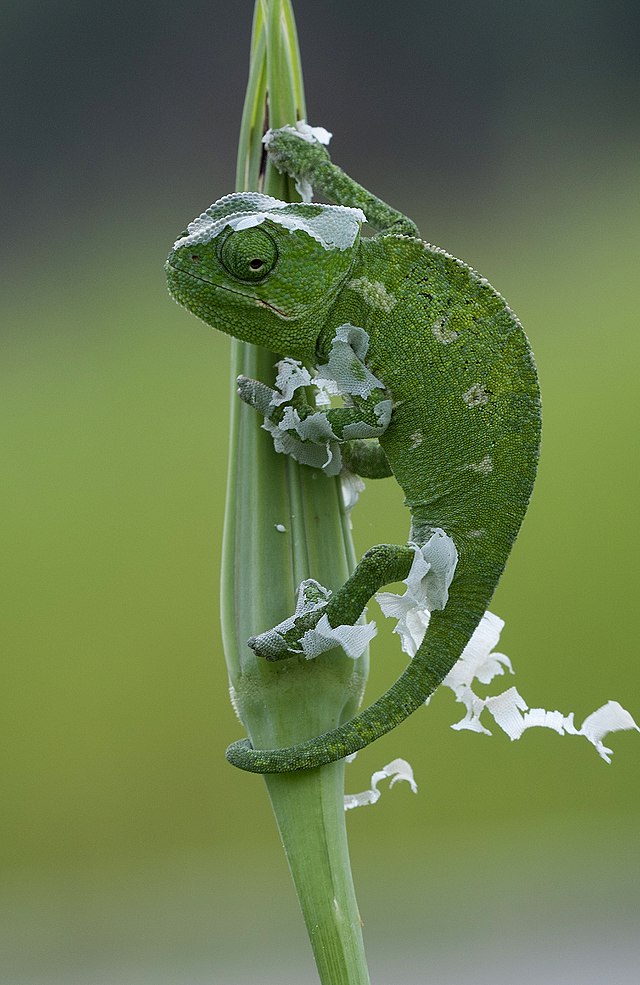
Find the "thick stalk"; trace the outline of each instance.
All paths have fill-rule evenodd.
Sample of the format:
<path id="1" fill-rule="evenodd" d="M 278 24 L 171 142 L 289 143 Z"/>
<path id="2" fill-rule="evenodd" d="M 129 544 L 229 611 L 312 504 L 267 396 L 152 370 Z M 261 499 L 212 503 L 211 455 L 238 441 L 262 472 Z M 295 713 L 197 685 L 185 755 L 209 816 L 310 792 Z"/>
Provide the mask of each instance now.
<path id="1" fill-rule="evenodd" d="M 272 382 L 277 354 L 234 341 L 232 357 L 232 413 L 229 470 L 222 571 L 222 620 L 224 645 L 235 707 L 254 745 L 266 748 L 288 745 L 327 730 L 352 716 L 359 704 L 369 667 L 366 657 L 354 662 L 338 650 L 311 661 L 294 659 L 269 665 L 246 646 L 247 638 L 274 625 L 292 612 L 297 585 L 304 577 L 313 577 L 333 590 L 343 583 L 354 565 L 354 554 L 338 482 L 276 453 L 255 412 L 238 401 L 234 381 L 239 373 Z M 368 985 L 368 976 L 348 854 L 343 803 L 344 763 L 335 763 L 321 769 L 266 778 L 267 787 L 309 933 L 322 985 Z M 254 19 L 249 80 L 241 128 L 237 178 L 237 190 L 261 190 L 282 199 L 297 198 L 288 180 L 264 165 L 261 141 L 265 126 L 279 127 L 306 115 L 295 26 L 289 0 L 257 0 Z"/>

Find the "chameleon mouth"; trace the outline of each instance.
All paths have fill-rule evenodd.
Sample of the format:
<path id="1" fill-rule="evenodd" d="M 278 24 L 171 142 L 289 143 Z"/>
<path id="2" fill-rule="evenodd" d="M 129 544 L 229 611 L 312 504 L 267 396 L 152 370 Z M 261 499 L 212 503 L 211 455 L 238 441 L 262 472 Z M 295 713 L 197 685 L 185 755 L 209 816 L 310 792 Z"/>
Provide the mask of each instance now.
<path id="1" fill-rule="evenodd" d="M 215 284 L 203 277 L 197 275 L 190 271 L 186 271 L 169 260 L 166 260 L 166 267 L 167 270 L 186 278 L 203 283 L 217 291 L 224 291 L 246 299 L 252 302 L 256 305 L 267 309 L 275 313 L 279 317 L 284 320 L 290 320 L 292 317 L 282 310 L 267 302 L 250 294 L 221 285 Z"/>

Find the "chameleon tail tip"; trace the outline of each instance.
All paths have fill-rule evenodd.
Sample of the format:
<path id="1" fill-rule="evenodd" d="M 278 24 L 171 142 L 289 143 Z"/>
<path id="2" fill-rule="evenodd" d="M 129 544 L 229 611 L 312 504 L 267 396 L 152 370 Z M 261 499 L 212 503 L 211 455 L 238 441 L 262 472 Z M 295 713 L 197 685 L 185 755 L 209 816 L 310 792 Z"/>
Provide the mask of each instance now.
<path id="1" fill-rule="evenodd" d="M 225 754 L 227 761 L 231 764 L 241 769 L 256 772 L 251 766 L 252 759 L 251 755 L 254 751 L 249 739 L 241 739 L 229 745 Z"/>

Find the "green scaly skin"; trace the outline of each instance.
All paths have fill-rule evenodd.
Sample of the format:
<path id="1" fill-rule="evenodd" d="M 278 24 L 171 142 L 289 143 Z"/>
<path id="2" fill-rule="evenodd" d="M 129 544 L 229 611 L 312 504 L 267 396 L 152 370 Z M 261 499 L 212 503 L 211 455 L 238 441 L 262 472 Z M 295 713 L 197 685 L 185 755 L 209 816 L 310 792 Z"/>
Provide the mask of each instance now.
<path id="1" fill-rule="evenodd" d="M 235 766 L 258 773 L 284 772 L 320 766 L 355 752 L 398 725 L 431 695 L 459 658 L 489 604 L 526 511 L 535 478 L 540 437 L 540 400 L 533 357 L 521 326 L 500 295 L 467 265 L 418 239 L 413 222 L 382 203 L 333 165 L 321 146 L 279 130 L 268 149 L 278 168 L 308 181 L 339 204 L 363 208 L 372 224 L 393 231 L 355 242 L 347 249 L 327 250 L 308 235 L 266 221 L 255 228 L 267 230 L 277 245 L 277 262 L 260 283 L 233 280 L 220 263 L 220 244 L 228 230 L 207 244 L 174 248 L 166 266 L 173 297 L 216 328 L 313 365 L 326 363 L 337 328 L 347 323 L 363 328 L 370 338 L 365 363 L 386 388 L 365 399 L 353 398 L 363 417 L 372 421 L 371 408 L 383 395 L 393 400 L 392 420 L 369 457 L 363 440 L 350 442 L 349 467 L 370 476 L 392 473 L 404 491 L 412 517 L 411 540 L 422 545 L 440 527 L 454 540 L 459 558 L 445 609 L 432 613 L 426 636 L 404 673 L 385 694 L 351 720 L 318 737 L 284 749 L 254 750 L 246 739 L 230 745 L 226 756 Z M 407 577 L 414 552 L 405 545 L 380 545 L 366 553 L 347 584 L 334 595 L 325 610 L 331 626 L 355 623 L 370 597 L 384 585 Z M 327 415 L 336 434 L 354 417 L 338 408 Z"/>

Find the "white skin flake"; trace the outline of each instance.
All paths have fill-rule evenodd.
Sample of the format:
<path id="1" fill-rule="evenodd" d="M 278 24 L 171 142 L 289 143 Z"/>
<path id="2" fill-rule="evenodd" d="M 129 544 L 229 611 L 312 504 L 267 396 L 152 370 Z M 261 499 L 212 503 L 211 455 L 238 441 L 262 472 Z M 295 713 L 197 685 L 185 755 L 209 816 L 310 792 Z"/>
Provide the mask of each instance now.
<path id="1" fill-rule="evenodd" d="M 297 389 L 308 386 L 315 382 L 301 362 L 290 358 L 285 358 L 277 363 L 278 372 L 274 389 L 247 381 L 242 382 L 246 390 L 251 391 L 253 404 L 264 416 L 263 428 L 272 435 L 275 450 L 290 456 L 300 463 L 324 470 L 327 475 L 338 475 L 343 467 L 339 442 L 330 425 L 325 413 L 320 411 L 302 420 L 297 410 L 289 406 L 285 407 L 283 417 L 279 425 L 271 419 L 272 408 L 288 403 Z"/>
<path id="2" fill-rule="evenodd" d="M 332 402 L 332 397 L 339 395 L 337 384 L 331 380 L 323 380 L 315 376 L 312 381 L 316 391 L 315 403 L 318 408 L 327 408 L 331 406 Z"/>
<path id="3" fill-rule="evenodd" d="M 300 197 L 302 202 L 307 204 L 313 202 L 313 188 L 310 182 L 306 179 L 301 177 L 295 180 L 295 188 Z"/>
<path id="4" fill-rule="evenodd" d="M 337 475 L 341 472 L 342 466 L 341 454 L 338 440 L 325 444 L 318 444 L 300 439 L 294 431 L 285 429 L 266 417 L 262 427 L 271 434 L 276 452 L 288 455 L 295 459 L 299 463 L 323 470 L 326 475 L 333 476 Z"/>
<path id="5" fill-rule="evenodd" d="M 602 706 L 588 716 L 583 722 L 578 734 L 583 734 L 595 747 L 599 754 L 606 762 L 610 763 L 611 750 L 604 747 L 602 740 L 608 733 L 617 731 L 634 729 L 640 732 L 640 728 L 629 713 L 618 702 L 609 700 L 606 705 Z"/>
<path id="6" fill-rule="evenodd" d="M 328 363 L 318 367 L 317 375 L 322 385 L 326 385 L 326 381 L 331 381 L 337 386 L 338 392 L 344 395 L 355 395 L 365 398 L 370 396 L 374 389 L 385 389 L 384 384 L 374 376 L 365 364 L 364 359 L 369 347 L 369 337 L 366 331 L 360 327 L 346 323 L 338 327 L 332 342 Z"/>
<path id="7" fill-rule="evenodd" d="M 316 142 L 327 146 L 334 135 L 323 127 L 315 127 L 311 126 L 304 120 L 300 120 L 296 122 L 295 127 L 288 125 L 280 129 L 294 135 L 310 143 Z M 268 130 L 262 141 L 268 149 L 272 139 L 273 134 L 272 130 Z"/>
<path id="8" fill-rule="evenodd" d="M 275 524 L 275 528 L 278 532 L 282 533 L 286 532 L 286 528 L 284 524 L 278 523 L 279 524 Z"/>
<path id="9" fill-rule="evenodd" d="M 358 659 L 365 651 L 368 645 L 378 631 L 374 622 L 369 623 L 331 627 L 326 614 L 323 614 L 315 628 L 304 633 L 300 642 L 301 649 L 307 659 L 313 659 L 322 653 L 332 649 L 337 646 L 341 647 L 347 656 L 353 659 Z"/>
<path id="10" fill-rule="evenodd" d="M 509 658 L 493 650 L 505 623 L 491 612 L 486 612 L 458 661 L 444 680 L 443 685 L 450 688 L 466 710 L 464 718 L 452 726 L 455 730 L 468 730 L 491 735 L 480 719 L 485 709 L 493 718 L 496 724 L 513 740 L 519 739 L 527 729 L 535 727 L 551 729 L 561 735 L 578 735 L 587 738 L 606 762 L 610 764 L 612 751 L 604 746 L 603 739 L 610 732 L 633 729 L 640 731 L 632 716 L 617 702 L 611 701 L 586 717 L 579 730 L 574 723 L 574 712 L 565 715 L 558 711 L 548 711 L 542 708 L 531 708 L 514 686 L 497 695 L 482 698 L 473 691 L 474 682 L 488 684 L 497 676 L 513 671 Z M 429 617 L 427 612 L 426 625 Z"/>
<path id="11" fill-rule="evenodd" d="M 276 389 L 271 398 L 270 405 L 275 407 L 291 400 L 296 390 L 311 385 L 311 376 L 307 369 L 297 360 L 286 358 L 277 363 L 278 372 L 275 384 Z"/>
<path id="12" fill-rule="evenodd" d="M 344 206 L 315 204 L 310 215 L 308 204 L 302 207 L 295 203 L 287 203 L 262 194 L 245 192 L 228 195 L 218 201 L 188 225 L 187 234 L 176 241 L 173 249 L 211 242 L 228 227 L 235 231 L 251 228 L 267 221 L 280 225 L 292 232 L 301 231 L 306 233 L 318 242 L 326 250 L 344 250 L 352 247 L 366 218 L 361 209 Z"/>
<path id="13" fill-rule="evenodd" d="M 382 794 L 377 785 L 384 779 L 391 778 L 389 788 L 393 787 L 396 782 L 405 781 L 409 783 L 413 792 L 417 794 L 417 785 L 414 779 L 413 771 L 409 763 L 402 759 L 396 759 L 385 766 L 380 770 L 373 773 L 371 777 L 371 789 L 355 794 L 344 796 L 344 811 L 358 807 L 376 803 Z M 349 762 L 352 757 L 346 757 Z"/>
<path id="14" fill-rule="evenodd" d="M 378 421 L 378 425 L 371 425 L 363 421 L 359 421 L 346 425 L 343 429 L 343 440 L 359 438 L 379 437 L 387 428 L 390 423 L 393 405 L 391 400 L 383 400 L 374 406 L 374 413 Z"/>
<path id="15" fill-rule="evenodd" d="M 267 220 L 281 225 L 293 232 L 300 230 L 308 234 L 327 250 L 334 249 L 343 250 L 348 249 L 353 245 L 362 222 L 367 220 L 361 210 L 339 206 L 315 206 L 319 210 L 315 216 L 306 217 L 281 211 L 257 212 L 250 216 L 229 217 L 225 223 L 236 231 L 254 227 Z"/>
<path id="16" fill-rule="evenodd" d="M 344 507 L 347 512 L 350 512 L 356 504 L 360 495 L 366 487 L 364 482 L 360 477 L 344 469 L 340 477 L 342 494 Z"/>
<path id="17" fill-rule="evenodd" d="M 312 579 L 306 579 L 299 586 L 296 606 L 294 614 L 276 626 L 257 637 L 256 641 L 265 655 L 271 653 L 275 655 L 287 649 L 302 654 L 308 659 L 313 659 L 321 654 L 337 647 L 341 647 L 349 658 L 357 659 L 364 653 L 370 641 L 378 633 L 374 622 L 331 627 L 325 613 L 321 616 L 315 628 L 305 632 L 299 642 L 293 645 L 285 643 L 284 635 L 294 628 L 295 620 L 300 616 L 323 609 L 331 595 L 331 591 Z"/>
<path id="18" fill-rule="evenodd" d="M 497 695 L 483 698 L 472 689 L 476 682 L 487 686 L 498 676 L 514 672 L 508 656 L 495 651 L 505 622 L 487 610 L 483 616 L 462 654 L 443 682 L 465 708 L 465 716 L 451 728 L 492 735 L 480 718 L 485 709 L 498 725 L 512 740 L 519 739 L 526 730 L 533 727 L 552 729 L 561 735 L 580 735 L 593 744 L 601 758 L 610 764 L 612 751 L 604 745 L 603 739 L 611 732 L 634 729 L 640 731 L 632 716 L 617 701 L 610 701 L 585 718 L 580 728 L 575 728 L 573 712 L 565 715 L 558 711 L 548 711 L 542 708 L 530 708 L 516 688 L 512 687 Z M 421 548 L 414 544 L 415 558 L 405 583 L 408 589 L 402 596 L 382 591 L 375 595 L 384 615 L 398 620 L 394 630 L 401 637 L 403 650 L 413 658 L 423 640 L 429 623 L 431 610 L 444 607 L 457 560 L 457 553 L 452 540 L 441 529 Z"/>
<path id="19" fill-rule="evenodd" d="M 633 718 L 618 702 L 610 701 L 586 717 L 579 729 L 574 726 L 574 712 L 564 715 L 558 711 L 550 711 L 540 708 L 530 709 L 515 687 L 509 690 L 493 698 L 486 698 L 485 706 L 496 722 L 512 740 L 518 739 L 528 728 L 537 727 L 549 728 L 561 735 L 579 735 L 588 739 L 605 762 L 611 763 L 612 750 L 606 747 L 602 740 L 610 732 L 625 730 L 640 730 Z"/>
<path id="20" fill-rule="evenodd" d="M 294 614 L 273 628 L 263 633 L 257 638 L 264 650 L 272 651 L 275 655 L 287 648 L 283 638 L 283 634 L 294 628 L 296 618 L 306 614 L 323 608 L 330 597 L 330 591 L 314 579 L 305 579 L 299 584 L 296 604 Z"/>
<path id="21" fill-rule="evenodd" d="M 283 432 L 295 431 L 301 439 L 304 457 L 309 454 L 307 448 L 314 447 L 318 450 L 312 454 L 315 462 L 319 453 L 324 455 L 323 461 L 319 461 L 318 467 L 322 468 L 326 475 L 336 475 L 340 473 L 342 465 L 339 444 L 339 440 L 333 431 L 325 412 L 319 411 L 302 419 L 294 408 L 286 407 L 280 427 Z M 311 464 L 310 460 L 305 462 L 299 456 L 297 460 L 307 464 Z"/>
<path id="22" fill-rule="evenodd" d="M 376 437 L 384 433 L 390 423 L 393 407 L 391 399 L 380 400 L 373 409 L 378 423 L 374 425 L 364 421 L 356 421 L 344 426 L 341 439 L 336 436 L 323 409 L 301 419 L 298 410 L 291 406 L 285 406 L 282 418 L 278 424 L 271 419 L 273 408 L 289 404 L 297 390 L 313 384 L 317 392 L 316 406 L 323 408 L 330 406 L 332 396 L 339 395 L 346 397 L 353 395 L 368 397 L 374 389 L 384 389 L 383 384 L 369 371 L 363 360 L 369 346 L 369 337 L 362 328 L 346 324 L 337 329 L 332 345 L 329 362 L 318 369 L 321 374 L 313 377 L 300 361 L 288 357 L 278 362 L 275 389 L 243 378 L 239 383 L 245 395 L 251 393 L 251 404 L 265 416 L 263 427 L 271 433 L 276 451 L 287 454 L 302 464 L 320 468 L 330 477 L 340 474 L 342 467 L 341 440 Z"/>
<path id="23" fill-rule="evenodd" d="M 397 619 L 397 624 L 394 630 L 401 638 L 403 651 L 413 658 L 423 640 L 429 620 L 429 613 L 435 609 L 444 609 L 448 598 L 448 590 L 454 575 L 458 557 L 454 542 L 442 529 L 437 528 L 424 546 L 412 544 L 415 554 L 411 569 L 404 583 L 407 587 L 403 596 L 388 592 L 379 592 L 375 595 L 384 615 Z"/>
<path id="24" fill-rule="evenodd" d="M 458 696 L 470 687 L 474 679 L 488 685 L 496 676 L 505 674 L 505 669 L 514 673 L 509 658 L 500 653 L 493 652 L 505 622 L 491 612 L 486 612 L 464 650 L 460 658 L 443 682 Z"/>

